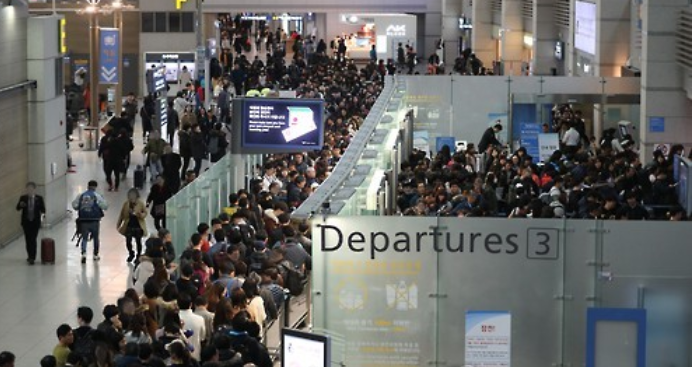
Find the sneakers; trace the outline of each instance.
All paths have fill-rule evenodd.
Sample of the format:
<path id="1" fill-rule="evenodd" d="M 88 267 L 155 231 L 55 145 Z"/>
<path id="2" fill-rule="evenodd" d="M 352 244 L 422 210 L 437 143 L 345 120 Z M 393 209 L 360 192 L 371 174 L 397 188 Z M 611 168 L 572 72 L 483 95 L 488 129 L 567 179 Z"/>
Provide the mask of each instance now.
<path id="1" fill-rule="evenodd" d="M 86 264 L 86 256 L 83 254 L 81 257 L 81 262 L 82 264 Z"/>
<path id="2" fill-rule="evenodd" d="M 132 262 L 135 257 L 135 254 L 134 253 L 130 253 L 127 259 L 126 260 L 127 264 L 128 263 Z"/>
<path id="3" fill-rule="evenodd" d="M 100 260 L 100 256 L 98 255 L 94 255 L 93 259 L 94 261 L 98 261 Z"/>

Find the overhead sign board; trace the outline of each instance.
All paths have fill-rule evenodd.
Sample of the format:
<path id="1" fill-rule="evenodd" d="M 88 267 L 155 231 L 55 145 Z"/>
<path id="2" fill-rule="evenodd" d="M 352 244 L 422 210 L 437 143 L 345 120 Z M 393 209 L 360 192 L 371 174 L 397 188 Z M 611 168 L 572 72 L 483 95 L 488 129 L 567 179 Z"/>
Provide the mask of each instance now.
<path id="1" fill-rule="evenodd" d="M 101 28 L 99 34 L 99 84 L 118 84 L 118 67 L 120 62 L 119 57 L 119 40 L 120 34 L 118 29 L 112 28 Z"/>

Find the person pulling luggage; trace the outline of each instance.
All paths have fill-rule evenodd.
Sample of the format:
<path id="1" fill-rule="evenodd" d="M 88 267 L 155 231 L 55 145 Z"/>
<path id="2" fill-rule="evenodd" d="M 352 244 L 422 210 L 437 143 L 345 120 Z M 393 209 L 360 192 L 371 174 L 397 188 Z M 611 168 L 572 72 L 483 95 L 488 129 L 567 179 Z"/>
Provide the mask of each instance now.
<path id="1" fill-rule="evenodd" d="M 26 194 L 21 196 L 16 206 L 16 210 L 21 212 L 21 224 L 25 235 L 27 258 L 27 263 L 34 266 L 37 250 L 37 239 L 41 225 L 41 217 L 46 212 L 44 201 L 42 196 L 36 194 L 36 184 L 32 182 L 26 183 Z"/>

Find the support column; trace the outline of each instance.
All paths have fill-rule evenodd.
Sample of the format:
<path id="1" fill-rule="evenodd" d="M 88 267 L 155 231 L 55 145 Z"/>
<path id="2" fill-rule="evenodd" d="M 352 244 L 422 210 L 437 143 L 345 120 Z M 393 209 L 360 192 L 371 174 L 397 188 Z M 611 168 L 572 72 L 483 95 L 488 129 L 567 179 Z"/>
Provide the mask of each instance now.
<path id="1" fill-rule="evenodd" d="M 631 33 L 630 14 L 631 0 L 602 0 L 597 2 L 597 46 L 595 62 L 595 76 L 609 77 L 614 76 L 621 76 L 621 68 L 626 62 L 629 56 L 630 50 L 630 37 Z"/>
<path id="2" fill-rule="evenodd" d="M 502 5 L 502 66 L 504 71 L 504 75 L 520 75 L 522 70 L 522 66 L 524 50 L 523 39 L 524 32 L 522 14 L 522 0 L 503 0 Z"/>
<path id="3" fill-rule="evenodd" d="M 472 6 L 472 21 L 473 25 L 472 34 L 472 50 L 481 61 L 489 68 L 495 59 L 495 42 L 492 36 L 493 30 L 493 17 L 491 5 L 491 1 L 473 1 Z"/>
<path id="4" fill-rule="evenodd" d="M 534 30 L 533 33 L 534 36 L 532 68 L 534 75 L 551 75 L 552 69 L 557 67 L 555 56 L 555 47 L 558 36 L 554 20 L 555 5 L 553 0 L 534 0 L 533 9 L 534 16 L 532 21 Z"/>
<path id="5" fill-rule="evenodd" d="M 445 64 L 447 69 L 451 70 L 458 55 L 459 41 L 461 34 L 459 27 L 459 18 L 462 13 L 462 0 L 443 0 L 442 19 L 442 38 L 444 42 L 444 53 L 441 60 Z"/>
<path id="6" fill-rule="evenodd" d="M 421 32 L 423 29 L 423 44 L 419 44 L 415 45 L 415 50 L 422 63 L 426 63 L 430 55 L 435 52 L 437 43 L 442 38 L 442 31 L 445 26 L 442 15 L 443 11 L 444 0 L 430 0 L 426 1 L 427 7 L 426 12 L 423 16 L 423 24 L 417 24 L 417 32 Z M 418 39 L 416 43 L 420 43 Z"/>
<path id="7" fill-rule="evenodd" d="M 95 131 L 97 144 L 99 140 L 99 79 L 98 75 L 99 71 L 99 54 L 99 31 L 98 14 L 94 11 L 88 13 L 89 19 L 89 30 L 90 34 L 89 38 L 90 46 L 89 75 L 90 105 L 90 126 L 98 128 Z"/>
<path id="8" fill-rule="evenodd" d="M 686 151 L 690 151 L 691 141 L 691 100 L 687 98 L 683 85 L 684 75 L 676 61 L 676 34 L 679 15 L 691 5 L 689 0 L 644 0 L 641 12 L 643 25 L 642 52 L 641 106 L 640 111 L 640 157 L 645 163 L 651 159 L 654 145 L 658 143 L 683 144 L 687 147 Z M 651 131 L 652 120 L 657 121 L 664 121 L 664 131 L 659 132 Z"/>
<path id="9" fill-rule="evenodd" d="M 28 22 L 28 32 L 31 36 L 27 42 L 27 55 L 28 79 L 37 81 L 38 87 L 28 92 L 28 145 L 29 167 L 28 178 L 37 184 L 39 193 L 44 196 L 46 203 L 46 219 L 49 224 L 55 224 L 66 215 L 65 204 L 67 200 L 67 152 L 65 118 L 65 97 L 62 91 L 64 81 L 57 73 L 62 73 L 62 57 L 55 31 L 62 16 L 54 16 L 29 17 Z"/>

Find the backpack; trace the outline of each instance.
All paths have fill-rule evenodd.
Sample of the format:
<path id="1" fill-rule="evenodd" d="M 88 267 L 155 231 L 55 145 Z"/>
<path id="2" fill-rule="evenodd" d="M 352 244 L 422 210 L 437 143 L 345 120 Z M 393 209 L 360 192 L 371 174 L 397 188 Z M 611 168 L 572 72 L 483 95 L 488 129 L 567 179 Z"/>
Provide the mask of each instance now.
<path id="1" fill-rule="evenodd" d="M 296 270 L 294 267 L 289 264 L 283 263 L 278 266 L 283 268 L 286 272 L 286 276 L 284 280 L 284 287 L 289 290 L 289 293 L 293 296 L 298 296 L 302 294 L 304 289 L 305 284 L 304 283 L 305 275 Z"/>
<path id="2" fill-rule="evenodd" d="M 226 298 L 230 298 L 231 296 L 232 290 L 236 288 L 240 288 L 242 285 L 241 281 L 239 279 L 234 277 L 232 281 L 227 283 L 226 286 Z M 220 283 L 221 279 L 215 281 L 215 283 Z"/>
<path id="3" fill-rule="evenodd" d="M 202 270 L 194 270 L 194 272 L 191 278 L 191 281 L 194 286 L 198 289 L 198 295 L 203 295 L 206 289 L 205 279 L 205 275 Z"/>
<path id="4" fill-rule="evenodd" d="M 72 352 L 80 356 L 81 358 L 87 366 L 94 362 L 95 358 L 96 343 L 94 340 L 94 334 L 95 330 L 91 329 L 84 335 L 82 337 L 76 338 L 72 346 Z"/>
<path id="5" fill-rule="evenodd" d="M 253 227 L 247 224 L 240 225 L 234 225 L 231 230 L 228 237 L 230 237 L 230 233 L 236 232 L 240 234 L 243 240 L 243 243 L 247 246 L 252 246 L 255 236 L 255 231 Z"/>
<path id="6" fill-rule="evenodd" d="M 80 197 L 79 202 L 78 213 L 79 219 L 100 219 L 105 215 L 99 206 L 98 206 L 96 194 L 92 193 L 83 193 Z"/>

